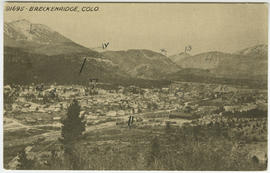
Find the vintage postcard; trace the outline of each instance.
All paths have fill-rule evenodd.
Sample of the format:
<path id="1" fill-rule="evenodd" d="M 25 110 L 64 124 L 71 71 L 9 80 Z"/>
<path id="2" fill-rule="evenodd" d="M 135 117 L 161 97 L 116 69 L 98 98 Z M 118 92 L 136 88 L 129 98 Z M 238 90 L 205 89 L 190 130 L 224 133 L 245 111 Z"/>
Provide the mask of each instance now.
<path id="1" fill-rule="evenodd" d="M 155 170 L 258 171 L 267 169 L 267 114 L 268 100 L 267 96 L 268 60 L 268 3 L 130 3 L 48 2 L 17 2 L 4 2 L 3 47 L 4 100 L 3 123 L 3 164 L 5 170 Z"/>

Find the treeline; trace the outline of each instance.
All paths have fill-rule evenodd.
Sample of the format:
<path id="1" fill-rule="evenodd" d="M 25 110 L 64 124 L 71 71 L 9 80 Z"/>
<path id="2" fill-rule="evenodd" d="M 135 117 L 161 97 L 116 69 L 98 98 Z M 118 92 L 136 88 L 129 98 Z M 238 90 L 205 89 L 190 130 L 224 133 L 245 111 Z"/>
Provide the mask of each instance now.
<path id="1" fill-rule="evenodd" d="M 211 83 L 227 85 L 231 85 L 246 86 L 249 88 L 263 89 L 267 89 L 267 79 L 263 80 L 245 79 L 235 79 L 231 78 L 217 77 L 213 76 L 213 74 L 210 74 L 208 70 L 190 69 L 185 69 L 187 70 L 180 71 L 174 74 L 167 76 L 168 79 L 173 80 L 185 82 L 192 82 Z"/>

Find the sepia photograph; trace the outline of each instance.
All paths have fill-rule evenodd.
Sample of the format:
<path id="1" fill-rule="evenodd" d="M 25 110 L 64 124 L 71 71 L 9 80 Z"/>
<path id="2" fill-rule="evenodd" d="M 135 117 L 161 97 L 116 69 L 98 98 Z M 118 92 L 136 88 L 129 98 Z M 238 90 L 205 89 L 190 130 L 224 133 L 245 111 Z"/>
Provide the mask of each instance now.
<path id="1" fill-rule="evenodd" d="M 8 170 L 94 170 L 183 171 L 267 171 L 268 152 L 268 3 L 231 3 L 131 2 L 68 2 L 8 1 L 3 3 L 3 112 L 3 169 Z"/>

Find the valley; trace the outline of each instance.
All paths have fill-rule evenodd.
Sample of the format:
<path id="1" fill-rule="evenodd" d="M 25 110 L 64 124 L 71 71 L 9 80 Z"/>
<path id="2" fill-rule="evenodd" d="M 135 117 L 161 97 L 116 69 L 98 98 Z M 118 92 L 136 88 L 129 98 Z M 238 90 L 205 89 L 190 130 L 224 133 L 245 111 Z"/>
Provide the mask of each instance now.
<path id="1" fill-rule="evenodd" d="M 57 148 L 62 145 L 58 140 L 61 136 L 61 120 L 65 118 L 67 113 L 67 108 L 73 99 L 78 100 L 81 107 L 80 116 L 83 116 L 86 123 L 86 129 L 81 138 L 76 145 L 85 152 L 89 152 L 95 147 L 102 149 L 108 147 L 115 151 L 117 145 L 119 152 L 127 149 L 131 149 L 138 145 L 147 147 L 155 136 L 160 136 L 160 140 L 167 138 L 165 133 L 170 133 L 172 138 L 177 132 L 173 129 L 192 128 L 202 128 L 201 133 L 206 130 L 214 135 L 225 135 L 222 140 L 238 142 L 244 142 L 243 149 L 252 145 L 254 147 L 247 154 L 262 152 L 266 152 L 265 147 L 258 147 L 266 144 L 267 140 L 267 99 L 265 90 L 243 89 L 232 86 L 224 85 L 206 84 L 186 82 L 175 82 L 166 88 L 156 89 L 133 87 L 119 88 L 115 90 L 106 90 L 96 87 L 97 95 L 92 95 L 87 92 L 87 86 L 82 86 L 78 85 L 68 86 L 59 85 L 45 86 L 44 91 L 37 91 L 34 86 L 17 85 L 13 88 L 5 85 L 4 143 L 5 168 L 10 169 L 16 169 L 16 162 L 17 152 L 24 148 L 32 148 L 27 152 L 29 157 L 38 161 L 39 168 L 47 169 L 48 163 L 51 157 L 52 148 Z M 130 115 L 134 117 L 134 122 L 129 126 L 128 124 Z M 140 152 L 140 157 L 148 157 L 145 150 Z M 100 166 L 102 166 L 106 169 L 114 169 L 102 162 Z M 146 169 L 144 164 L 139 167 L 134 167 L 134 169 Z M 87 169 L 103 169 L 100 167 L 87 167 Z M 244 112 L 239 118 L 236 112 L 238 111 Z M 148 140 L 143 138 L 144 134 L 148 134 Z M 207 138 L 203 138 L 198 142 L 202 142 Z M 253 169 L 261 169 L 259 165 Z M 246 159 L 252 160 L 249 155 Z M 169 127 L 171 132 L 166 132 Z M 61 152 L 60 147 L 56 152 Z M 87 147 L 87 151 L 85 150 L 83 146 Z M 128 141 L 125 140 L 127 134 Z M 93 135 L 96 136 L 93 140 Z M 172 145 L 173 143 L 165 145 Z"/>
<path id="2" fill-rule="evenodd" d="M 268 45 L 262 44 L 256 45 L 230 53 L 218 51 L 206 51 L 194 55 L 188 50 L 168 57 L 166 51 L 157 52 L 147 49 L 110 50 L 102 47 L 100 51 L 82 46 L 46 25 L 33 23 L 25 19 L 8 22 L 4 23 L 4 113 L 3 117 L 4 135 L 4 168 L 13 170 L 17 169 L 36 170 L 185 170 L 223 171 L 234 170 L 256 171 L 267 169 L 267 140 L 268 100 L 267 81 Z"/>

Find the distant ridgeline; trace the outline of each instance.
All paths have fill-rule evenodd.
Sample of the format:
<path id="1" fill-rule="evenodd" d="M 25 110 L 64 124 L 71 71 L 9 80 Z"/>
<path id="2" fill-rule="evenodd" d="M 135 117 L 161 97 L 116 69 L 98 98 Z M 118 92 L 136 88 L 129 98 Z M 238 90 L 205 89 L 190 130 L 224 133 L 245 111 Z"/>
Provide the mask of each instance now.
<path id="1" fill-rule="evenodd" d="M 267 79 L 257 79 L 259 80 L 253 79 L 239 79 L 220 77 L 215 77 L 210 74 L 205 75 L 201 75 L 206 72 L 203 69 L 201 74 L 181 74 L 181 72 L 178 73 L 180 74 L 172 74 L 172 76 L 168 77 L 169 79 L 177 81 L 186 82 L 193 82 L 206 83 L 221 84 L 236 85 L 250 88 L 267 89 Z"/>
<path id="2" fill-rule="evenodd" d="M 80 84 L 85 85 L 89 82 L 89 78 L 98 78 L 101 83 L 110 83 L 114 88 L 118 85 L 127 86 L 134 85 L 146 88 L 154 87 L 159 88 L 164 87 L 169 85 L 171 80 L 173 81 L 196 82 L 208 83 L 227 84 L 240 85 L 247 86 L 251 88 L 267 88 L 267 79 L 263 80 L 247 79 L 239 79 L 216 77 L 210 74 L 208 70 L 188 69 L 182 69 L 175 73 L 160 75 L 158 79 L 147 79 L 132 77 L 121 71 L 118 66 L 109 66 L 94 59 L 88 59 L 83 71 L 80 75 L 79 72 L 83 57 L 88 54 L 81 53 L 64 55 L 50 55 L 52 56 L 30 53 L 19 48 L 5 47 L 4 50 L 4 84 L 22 84 L 41 83 L 50 84 L 54 83 L 63 84 Z"/>
<path id="3" fill-rule="evenodd" d="M 4 84 L 22 84 L 41 83 L 50 84 L 54 83 L 61 84 L 80 84 L 85 85 L 89 82 L 89 78 L 98 78 L 100 83 L 106 83 L 106 87 L 115 87 L 119 85 L 126 86 L 135 85 L 147 88 L 150 87 L 158 87 L 156 88 L 167 86 L 170 82 L 167 80 L 150 80 L 135 78 L 131 78 L 122 74 L 118 74 L 117 71 L 119 69 L 110 68 L 106 68 L 106 66 L 94 60 L 88 60 L 82 73 L 80 75 L 79 72 L 80 68 L 84 54 L 68 55 L 54 55 L 52 56 L 37 54 L 26 52 L 19 48 L 5 47 L 4 50 Z M 109 82 L 112 86 L 108 86 Z M 74 59 L 77 58 L 78 60 Z"/>
<path id="4" fill-rule="evenodd" d="M 232 54 L 217 52 L 208 52 L 192 56 L 186 53 L 182 53 L 169 57 L 157 52 L 146 50 L 109 51 L 99 52 L 85 47 L 76 43 L 50 28 L 44 25 L 38 24 L 34 24 L 26 20 L 18 20 L 4 24 L 4 84 L 20 84 L 43 83 L 48 84 L 52 83 L 65 84 L 87 84 L 90 78 L 97 78 L 100 82 L 112 87 L 119 85 L 125 86 L 134 85 L 147 88 L 152 87 L 158 88 L 168 86 L 171 81 L 200 82 L 208 83 L 229 84 L 240 85 L 255 88 L 267 88 L 267 75 L 268 49 L 267 45 L 259 45 L 236 52 Z M 82 63 L 86 59 L 83 70 L 79 74 Z"/>

